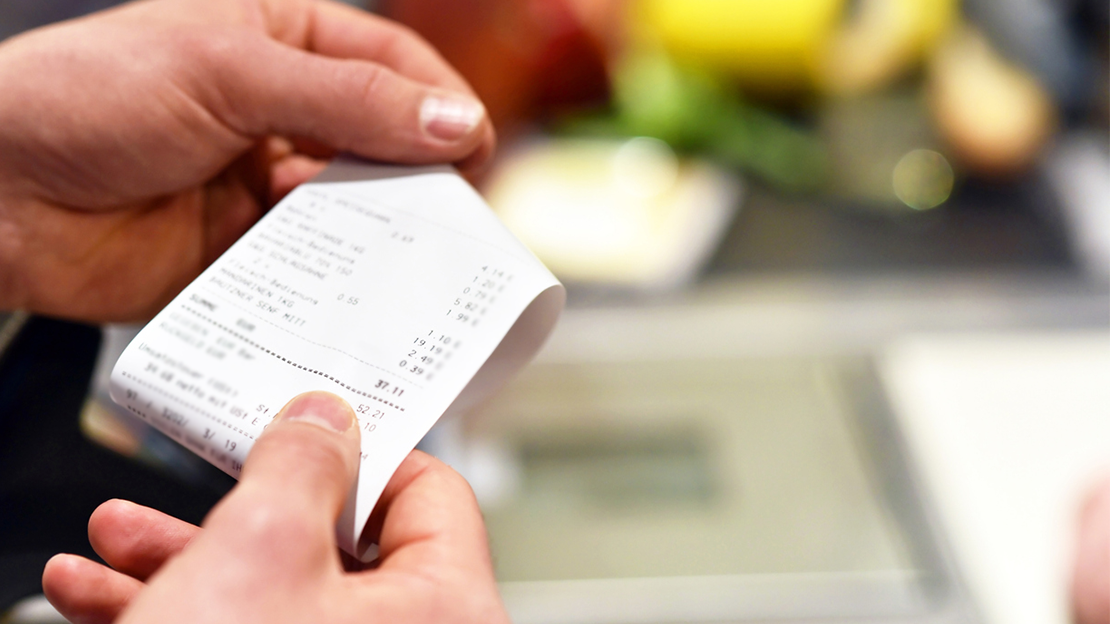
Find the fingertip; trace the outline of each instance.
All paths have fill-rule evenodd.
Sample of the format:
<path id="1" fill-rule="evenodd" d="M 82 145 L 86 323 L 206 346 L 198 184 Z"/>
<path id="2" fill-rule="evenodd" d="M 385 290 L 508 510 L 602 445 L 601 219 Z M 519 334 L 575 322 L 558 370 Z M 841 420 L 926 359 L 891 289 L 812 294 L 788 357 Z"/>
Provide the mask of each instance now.
<path id="1" fill-rule="evenodd" d="M 299 154 L 292 154 L 275 161 L 271 166 L 269 198 L 271 204 L 275 204 L 283 198 L 296 187 L 309 181 L 318 174 L 327 166 L 327 162 Z"/>
<path id="2" fill-rule="evenodd" d="M 315 391 L 295 396 L 280 412 L 257 440 L 245 463 L 239 484 L 206 519 L 207 528 L 234 531 L 252 543 L 261 543 L 284 531 L 301 532 L 334 542 L 334 524 L 357 476 L 359 463 L 359 427 L 353 410 L 345 400 L 331 392 Z M 256 527 L 243 522 L 241 513 L 254 513 Z"/>
<path id="3" fill-rule="evenodd" d="M 439 90 L 431 90 L 423 99 L 419 108 L 418 121 L 421 129 L 425 135 L 434 140 L 450 144 L 460 143 L 475 136 L 480 136 L 483 124 L 488 118 L 485 108 L 480 101 L 470 95 Z"/>
<path id="4" fill-rule="evenodd" d="M 106 536 L 126 533 L 131 523 L 129 521 L 138 506 L 133 503 L 120 499 L 111 499 L 99 505 L 90 516 L 87 529 L 90 543 L 99 555 L 103 557 L 103 541 Z"/>
<path id="5" fill-rule="evenodd" d="M 339 473 L 336 464 L 342 464 L 347 482 L 353 482 L 358 472 L 358 451 L 360 447 L 360 430 L 354 409 L 345 399 L 328 391 L 310 391 L 296 396 L 283 407 L 258 440 L 263 443 L 261 456 L 291 455 L 302 464 L 300 476 L 319 483 L 326 482 L 333 485 Z M 327 434 L 326 439 L 318 436 L 321 431 Z M 306 425 L 313 431 L 301 430 Z M 255 463 L 263 463 L 256 458 Z"/>
<path id="6" fill-rule="evenodd" d="M 467 570 L 471 572 L 492 575 L 486 532 L 478 504 L 470 485 L 462 476 L 440 460 L 418 451 L 413 451 L 395 472 L 372 515 L 367 529 L 378 535 L 383 566 L 429 569 L 441 566 Z M 449 549 L 442 548 L 442 544 L 452 544 Z"/>
<path id="7" fill-rule="evenodd" d="M 43 569 L 42 582 L 43 593 L 50 602 L 57 608 L 64 597 L 65 589 L 72 585 L 72 581 L 77 577 L 77 571 L 83 558 L 65 553 L 55 555 L 49 559 Z"/>
<path id="8" fill-rule="evenodd" d="M 168 560 L 182 551 L 197 534 L 198 527 L 153 509 L 124 500 L 116 499 L 100 504 L 89 519 L 89 540 L 94 550 L 101 558 L 118 571 L 140 580 L 145 580 L 157 570 Z"/>
<path id="9" fill-rule="evenodd" d="M 487 172 L 495 154 L 497 141 L 496 132 L 492 124 L 488 121 L 483 125 L 481 141 L 476 149 L 464 158 L 456 163 L 456 166 L 463 175 L 473 183 L 479 179 Z"/>
<path id="10" fill-rule="evenodd" d="M 44 568 L 42 582 L 44 596 L 67 620 L 80 624 L 95 624 L 112 622 L 142 586 L 140 582 L 92 561 L 76 555 L 60 554 L 51 558 Z"/>
<path id="11" fill-rule="evenodd" d="M 445 505 L 460 509 L 478 511 L 478 506 L 476 497 L 468 481 L 459 473 L 443 461 L 422 451 L 414 449 L 402 462 L 387 485 L 383 498 L 398 496 L 419 481 L 421 489 L 432 493 L 431 497 Z"/>
<path id="12" fill-rule="evenodd" d="M 302 422 L 315 425 L 331 432 L 344 433 L 357 428 L 353 427 L 357 421 L 354 411 L 348 402 L 341 397 L 332 393 L 324 391 L 313 391 L 298 395 L 286 404 L 275 418 L 275 422 Z"/>
<path id="13" fill-rule="evenodd" d="M 411 472 L 414 476 L 434 476 L 453 489 L 464 490 L 471 495 L 474 493 L 468 481 L 458 472 L 448 464 L 436 457 L 415 448 L 406 458 L 402 465 L 409 464 L 407 472 Z"/>
<path id="14" fill-rule="evenodd" d="M 76 555 L 64 554 L 56 554 L 48 560 L 44 567 L 41 581 L 43 594 L 51 605 L 60 613 L 68 619 L 73 620 L 71 616 L 74 610 L 72 605 L 74 588 L 78 587 L 82 581 L 80 571 L 83 567 L 84 559 Z"/>
<path id="15" fill-rule="evenodd" d="M 133 502 L 122 499 L 111 499 L 98 505 L 90 516 L 89 523 L 90 535 L 94 528 L 112 527 L 121 520 L 126 520 L 134 515 L 140 507 Z"/>

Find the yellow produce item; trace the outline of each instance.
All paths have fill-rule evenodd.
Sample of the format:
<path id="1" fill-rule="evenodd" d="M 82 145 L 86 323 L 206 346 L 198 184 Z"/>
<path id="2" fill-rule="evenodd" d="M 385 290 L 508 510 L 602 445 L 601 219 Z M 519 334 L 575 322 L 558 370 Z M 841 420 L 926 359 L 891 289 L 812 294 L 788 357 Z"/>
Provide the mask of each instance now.
<path id="1" fill-rule="evenodd" d="M 845 0 L 642 0 L 639 13 L 647 36 L 654 36 L 669 50 L 680 58 L 690 58 L 735 74 L 747 82 L 769 87 L 805 85 L 811 81 L 811 64 L 820 47 L 838 23 L 845 4 Z"/>
<path id="2" fill-rule="evenodd" d="M 766 91 L 789 91 L 814 88 L 834 92 L 857 92 L 878 87 L 921 60 L 922 56 L 948 28 L 957 12 L 957 0 L 858 0 L 850 12 L 847 0 L 640 0 L 633 6 L 634 35 L 642 41 L 657 41 L 676 56 L 727 72 L 747 86 Z"/>
<path id="3" fill-rule="evenodd" d="M 860 0 L 854 16 L 833 34 L 826 44 L 824 54 L 818 56 L 815 74 L 818 85 L 822 90 L 835 93 L 858 93 L 878 87 L 917 64 L 951 27 L 959 9 L 956 0 Z"/>

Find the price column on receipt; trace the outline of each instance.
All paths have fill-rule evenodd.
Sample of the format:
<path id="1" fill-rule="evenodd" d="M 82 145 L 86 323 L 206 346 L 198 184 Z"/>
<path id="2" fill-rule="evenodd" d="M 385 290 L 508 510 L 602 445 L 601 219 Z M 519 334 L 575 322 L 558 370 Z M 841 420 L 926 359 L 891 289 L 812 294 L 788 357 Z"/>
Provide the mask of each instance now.
<path id="1" fill-rule="evenodd" d="M 534 355 L 554 325 L 565 299 L 565 290 L 550 273 L 498 220 L 475 191 L 448 167 L 404 168 L 337 160 L 315 180 L 294 190 L 146 325 L 118 360 L 111 377 L 111 396 L 117 403 L 233 476 L 237 476 L 254 441 L 288 399 L 305 391 L 326 390 L 345 398 L 356 410 L 361 431 L 362 455 L 357 492 L 348 502 L 337 529 L 341 547 L 364 558 L 370 544 L 359 542 L 364 524 L 394 470 L 442 414 L 466 410 L 493 392 Z"/>

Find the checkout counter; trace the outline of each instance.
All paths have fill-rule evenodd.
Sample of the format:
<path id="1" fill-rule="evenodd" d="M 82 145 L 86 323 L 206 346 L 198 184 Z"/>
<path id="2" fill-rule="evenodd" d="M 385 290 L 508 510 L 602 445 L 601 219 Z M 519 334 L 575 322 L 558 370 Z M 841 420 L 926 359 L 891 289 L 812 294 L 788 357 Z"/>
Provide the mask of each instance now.
<path id="1" fill-rule="evenodd" d="M 870 245 L 851 234 L 867 217 L 802 205 L 768 207 L 769 194 L 750 190 L 702 276 L 691 288 L 653 296 L 571 289 L 571 305 L 538 359 L 489 404 L 462 420 L 441 422 L 422 445 L 467 475 L 482 503 L 506 603 L 517 623 L 828 622 L 1064 622 L 1068 515 L 1085 477 L 1108 459 L 1105 378 L 1110 296 L 1106 283 L 1080 269 L 1060 219 L 1036 198 L 1059 197 L 1045 178 L 1030 192 L 1008 195 L 973 189 L 931 227 L 891 226 L 907 243 Z M 36 567 L 57 550 L 89 553 L 83 526 L 94 505 L 111 496 L 127 496 L 196 522 L 231 481 L 152 432 L 119 431 L 96 416 L 103 403 L 87 397 L 96 360 L 127 342 L 123 333 L 18 316 L 7 319 L 6 347 L 0 364 L 2 541 L 0 552 L 7 604 L 33 591 Z M 1003 227 L 1022 245 L 1001 245 L 960 258 L 946 252 L 946 238 Z M 747 232 L 774 228 L 777 219 L 812 237 L 791 247 L 761 248 Z"/>

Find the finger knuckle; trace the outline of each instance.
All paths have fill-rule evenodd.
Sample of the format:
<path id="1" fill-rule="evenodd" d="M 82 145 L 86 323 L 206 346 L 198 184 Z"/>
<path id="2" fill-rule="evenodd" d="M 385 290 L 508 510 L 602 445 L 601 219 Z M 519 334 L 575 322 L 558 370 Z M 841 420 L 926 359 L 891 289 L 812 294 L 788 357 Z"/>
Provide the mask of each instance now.
<path id="1" fill-rule="evenodd" d="M 201 102 L 219 118 L 228 122 L 231 126 L 244 131 L 252 131 L 248 109 L 252 100 L 249 89 L 250 80 L 246 79 L 251 60 L 272 44 L 261 35 L 235 28 L 217 26 L 202 31 L 192 30 L 177 33 L 173 45 L 177 52 L 181 70 L 175 73 L 181 77 L 189 91 L 199 96 Z"/>
<path id="2" fill-rule="evenodd" d="M 371 106 L 385 98 L 391 95 L 388 83 L 391 72 L 382 66 L 374 63 L 365 63 L 359 65 L 356 71 L 349 72 L 349 82 L 353 83 L 352 92 L 358 93 L 364 103 Z"/>
<path id="3" fill-rule="evenodd" d="M 243 52 L 244 42 L 240 34 L 219 28 L 202 31 L 184 29 L 176 33 L 173 43 L 183 62 L 218 71 L 226 68 L 231 60 L 237 58 Z"/>
<path id="4" fill-rule="evenodd" d="M 252 548 L 260 547 L 271 548 L 278 544 L 290 555 L 298 548 L 313 543 L 317 532 L 314 526 L 301 515 L 289 513 L 285 506 L 275 501 L 257 501 L 238 510 L 238 520 L 242 533 L 242 545 Z"/>

